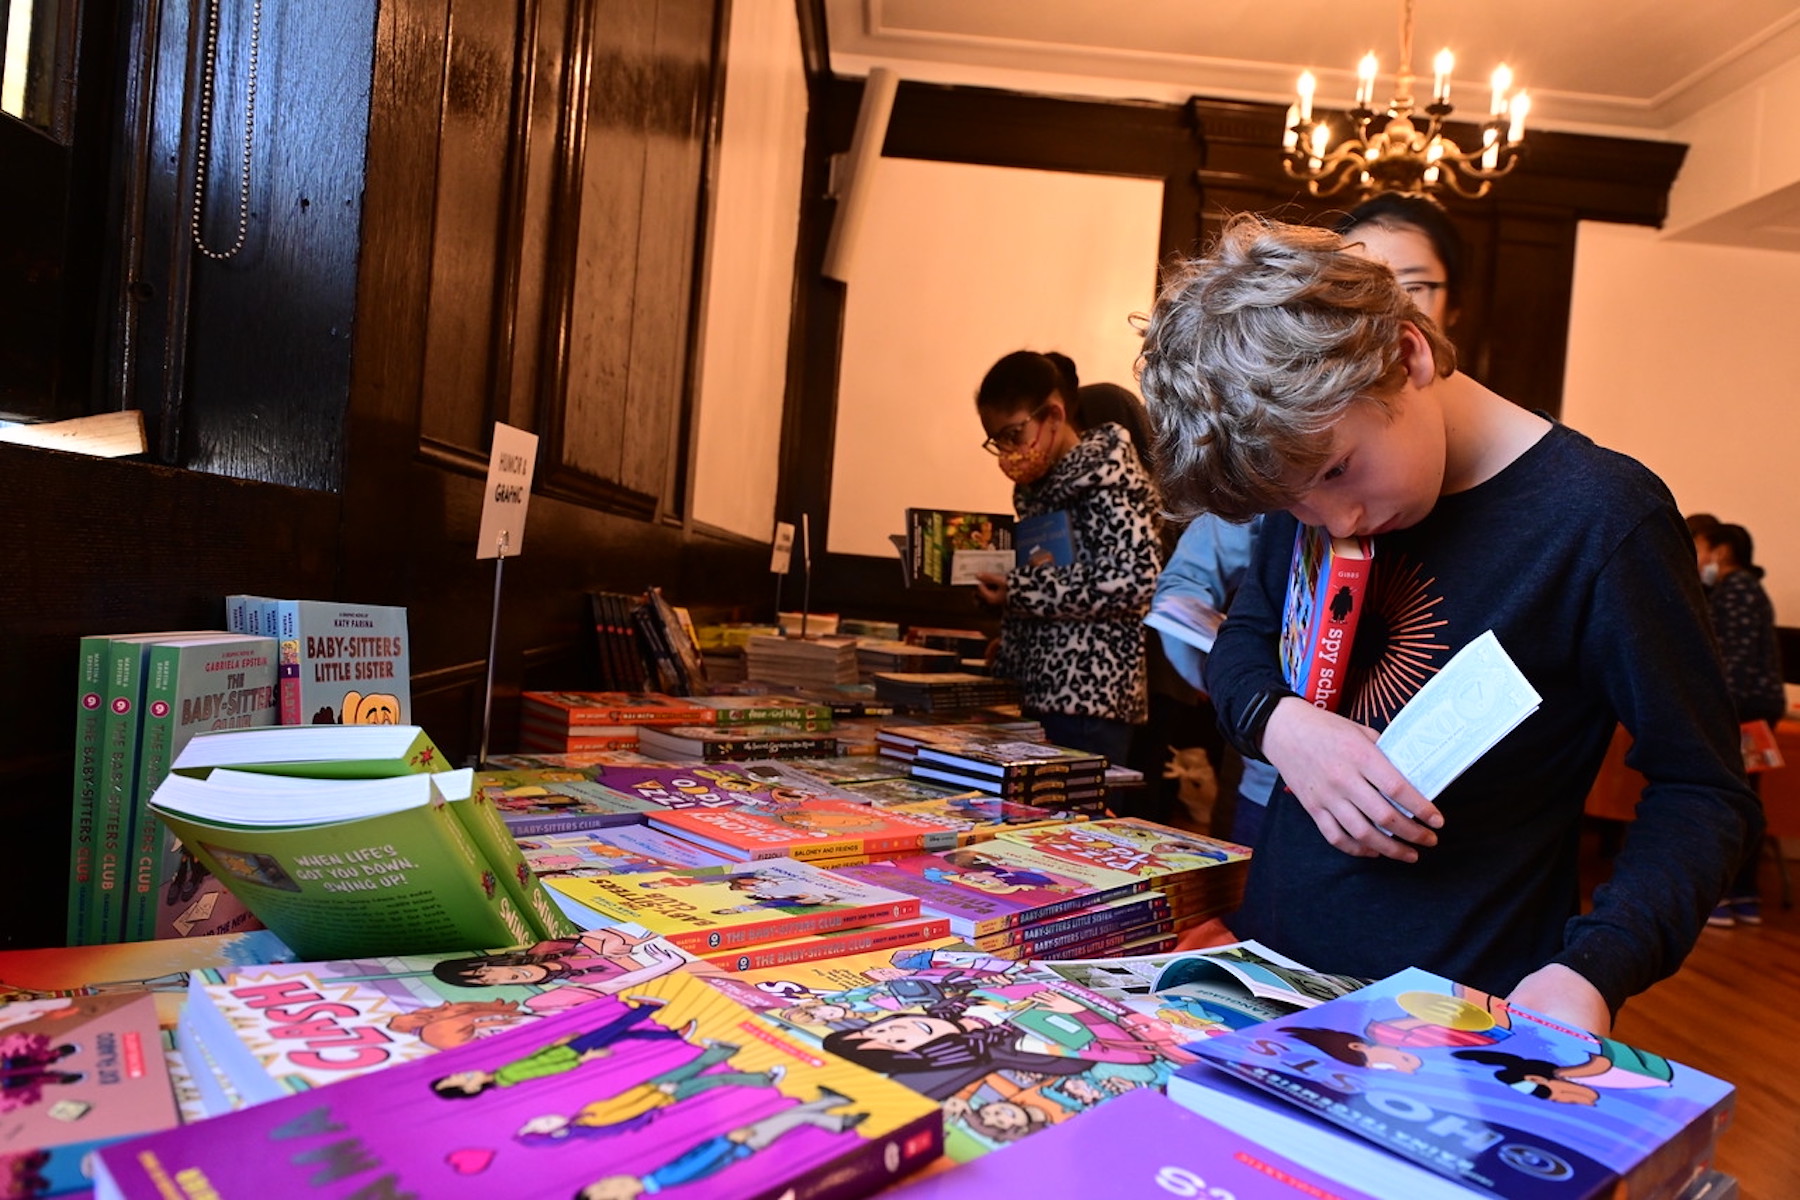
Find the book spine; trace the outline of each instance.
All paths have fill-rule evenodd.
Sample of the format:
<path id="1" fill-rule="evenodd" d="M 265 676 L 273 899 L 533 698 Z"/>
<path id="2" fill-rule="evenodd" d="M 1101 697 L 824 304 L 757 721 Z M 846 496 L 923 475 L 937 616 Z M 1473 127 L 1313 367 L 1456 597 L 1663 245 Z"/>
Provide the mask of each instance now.
<path id="1" fill-rule="evenodd" d="M 1308 702 L 1327 711 L 1337 711 L 1347 682 L 1351 648 L 1364 604 L 1372 559 L 1344 557 L 1334 545 L 1328 545 L 1321 566 L 1313 603 L 1313 621 L 1303 652 L 1301 685 L 1294 689 Z"/>
<path id="2" fill-rule="evenodd" d="M 779 1193 L 783 1200 L 843 1200 L 848 1197 L 872 1195 L 939 1158 L 943 1152 L 943 1114 L 932 1113 L 901 1126 L 880 1138 L 865 1140 L 853 1151 L 788 1180 Z"/>
<path id="3" fill-rule="evenodd" d="M 835 751 L 835 743 L 823 743 L 815 738 L 796 739 L 778 738 L 765 738 L 734 742 L 710 742 L 699 743 L 702 758 L 708 762 L 733 761 L 747 761 L 769 758 L 788 758 L 829 755 Z"/>
<path id="4" fill-rule="evenodd" d="M 526 864 L 522 851 L 489 798 L 478 790 L 473 795 L 452 802 L 451 807 L 505 889 L 533 927 L 533 942 L 573 936 L 579 932 L 549 897 L 541 881 Z"/>
<path id="5" fill-rule="evenodd" d="M 513 838 L 605 828 L 623 824 L 635 824 L 638 820 L 637 814 L 589 813 L 559 813 L 555 814 L 508 814 L 503 821 Z"/>
<path id="6" fill-rule="evenodd" d="M 174 730 L 178 720 L 179 648 L 152 646 L 145 674 L 140 750 L 133 821 L 131 888 L 125 899 L 122 941 L 144 940 L 154 936 L 156 909 L 153 894 L 159 882 L 156 869 L 165 832 L 161 823 L 146 807 L 156 788 L 167 775 L 173 752 Z"/>
<path id="7" fill-rule="evenodd" d="M 123 901 L 130 882 L 126 877 L 130 839 L 130 815 L 136 789 L 136 767 L 141 735 L 142 663 L 148 648 L 139 643 L 125 642 L 110 645 L 106 669 L 106 712 L 97 815 L 96 892 L 85 926 L 86 945 L 119 941 L 123 933 Z"/>
<path id="8" fill-rule="evenodd" d="M 299 603 L 292 600 L 277 600 L 265 609 L 265 615 L 274 617 L 271 629 L 264 631 L 263 635 L 276 637 L 278 645 L 278 681 L 279 724 L 294 725 L 307 723 L 302 710 L 302 654 L 304 646 L 299 627 Z"/>
<path id="9" fill-rule="evenodd" d="M 1035 920 L 1028 925 L 977 938 L 975 944 L 982 949 L 992 949 L 1008 945 L 1030 948 L 1048 948 L 1088 939 L 1104 933 L 1168 916 L 1169 906 L 1166 898 L 1157 895 L 1143 897 L 1141 902 L 1092 912 L 1069 915 L 1053 921 L 1055 928 L 1048 932 L 1035 932 L 1037 927 L 1051 922 Z"/>
<path id="10" fill-rule="evenodd" d="M 93 903 L 96 833 L 105 715 L 105 673 L 108 639 L 103 636 L 82 637 L 79 648 L 70 862 L 70 882 L 66 927 L 66 943 L 70 946 L 84 944 L 89 911 Z"/>
<path id="11" fill-rule="evenodd" d="M 747 948 L 728 954 L 710 954 L 705 960 L 728 971 L 743 971 L 784 966 L 874 951 L 947 937 L 950 931 L 949 922 L 939 917 L 898 924 L 870 926 L 812 941 L 773 944 Z"/>
<path id="12" fill-rule="evenodd" d="M 867 905 L 831 912 L 793 915 L 705 930 L 693 930 L 667 935 L 671 942 L 697 955 L 715 953 L 723 946 L 746 946 L 798 937 L 808 934 L 911 919 L 919 915 L 918 901 L 909 899 Z"/>

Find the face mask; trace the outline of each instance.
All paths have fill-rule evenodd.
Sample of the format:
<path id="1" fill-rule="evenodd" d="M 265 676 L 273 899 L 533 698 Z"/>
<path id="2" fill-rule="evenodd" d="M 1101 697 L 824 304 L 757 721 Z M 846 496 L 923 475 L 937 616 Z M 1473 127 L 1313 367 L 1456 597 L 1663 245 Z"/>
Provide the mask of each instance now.
<path id="1" fill-rule="evenodd" d="M 1700 566 L 1700 577 L 1704 586 L 1710 587 L 1716 584 L 1720 577 L 1720 570 L 1717 563 L 1709 562 Z"/>
<path id="2" fill-rule="evenodd" d="M 1048 447 L 1044 445 L 1044 436 L 1048 424 L 1041 426 L 1036 437 L 1028 444 L 1005 452 L 998 457 L 1000 469 L 1010 479 L 1018 484 L 1031 484 L 1042 478 L 1052 466 Z"/>

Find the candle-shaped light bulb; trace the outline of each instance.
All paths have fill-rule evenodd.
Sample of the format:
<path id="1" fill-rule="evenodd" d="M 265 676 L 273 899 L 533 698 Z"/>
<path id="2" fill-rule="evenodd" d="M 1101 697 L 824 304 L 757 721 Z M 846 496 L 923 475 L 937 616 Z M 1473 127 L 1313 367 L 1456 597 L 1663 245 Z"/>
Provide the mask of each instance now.
<path id="1" fill-rule="evenodd" d="M 1359 107 L 1372 107 L 1375 79 L 1379 68 L 1376 56 L 1371 51 L 1360 60 L 1357 72 L 1358 84 L 1356 96 L 1356 102 Z"/>
<path id="2" fill-rule="evenodd" d="M 1325 155 L 1329 146 L 1330 131 L 1326 123 L 1322 121 L 1313 126 L 1311 137 L 1311 147 L 1312 157 L 1316 159 L 1322 159 Z"/>
<path id="3" fill-rule="evenodd" d="M 1454 57 L 1450 49 L 1444 48 L 1434 58 L 1434 77 L 1433 100 L 1436 104 L 1448 104 L 1451 76 L 1454 66 Z"/>
<path id="4" fill-rule="evenodd" d="M 1305 122 L 1310 120 L 1316 83 L 1315 76 L 1309 71 L 1303 71 L 1298 80 L 1298 108 L 1299 122 Z"/>
<path id="5" fill-rule="evenodd" d="M 1508 110 L 1509 124 L 1507 138 L 1508 144 L 1516 144 L 1522 139 L 1526 119 L 1531 107 L 1530 97 L 1526 91 L 1521 90 L 1512 97 Z"/>
<path id="6" fill-rule="evenodd" d="M 1491 77 L 1492 96 L 1491 105 L 1491 115 L 1498 116 L 1505 112 L 1506 94 L 1511 89 L 1513 82 L 1513 72 L 1503 63 L 1496 68 Z"/>
<path id="7" fill-rule="evenodd" d="M 1298 140 L 1297 127 L 1301 121 L 1298 106 L 1291 103 L 1287 109 L 1283 139 L 1284 150 L 1292 152 L 1296 147 Z"/>

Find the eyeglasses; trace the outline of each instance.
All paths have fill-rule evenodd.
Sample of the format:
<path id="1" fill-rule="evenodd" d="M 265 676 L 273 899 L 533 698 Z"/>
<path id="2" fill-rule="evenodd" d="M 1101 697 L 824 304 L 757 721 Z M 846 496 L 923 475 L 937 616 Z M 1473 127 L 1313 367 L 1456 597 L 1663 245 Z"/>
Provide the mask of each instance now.
<path id="1" fill-rule="evenodd" d="M 1427 281 L 1413 280 L 1401 283 L 1401 287 L 1411 300 L 1421 305 L 1429 302 L 1434 292 L 1447 287 L 1447 281 Z"/>
<path id="2" fill-rule="evenodd" d="M 981 447 L 990 454 L 998 456 L 1018 447 L 1024 440 L 1024 432 L 1032 422 L 1040 420 L 1048 410 L 1047 405 L 1034 411 L 1024 418 L 1005 426 L 982 442 Z"/>

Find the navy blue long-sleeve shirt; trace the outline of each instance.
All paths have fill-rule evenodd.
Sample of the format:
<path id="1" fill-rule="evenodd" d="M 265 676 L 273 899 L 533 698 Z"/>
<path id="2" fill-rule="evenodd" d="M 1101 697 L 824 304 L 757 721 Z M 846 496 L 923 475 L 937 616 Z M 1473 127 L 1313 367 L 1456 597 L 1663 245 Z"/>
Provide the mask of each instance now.
<path id="1" fill-rule="evenodd" d="M 1328 845 L 1292 793 L 1278 788 L 1234 930 L 1322 970 L 1376 978 L 1415 964 L 1500 995 L 1549 962 L 1566 964 L 1594 984 L 1613 1008 L 1675 970 L 1691 948 L 1760 817 L 1742 771 L 1735 717 L 1709 627 L 1688 535 L 1668 490 L 1647 468 L 1557 425 L 1506 469 L 1474 488 L 1443 497 L 1421 523 L 1376 539 L 1372 584 L 1352 651 L 1352 677 L 1340 713 L 1378 730 L 1456 650 L 1491 627 L 1544 704 L 1441 794 L 1439 843 L 1413 864 L 1347 855 Z M 1255 692 L 1281 683 L 1276 649 L 1295 520 L 1284 512 L 1267 517 L 1251 570 L 1212 652 L 1207 674 L 1222 725 L 1230 730 Z M 1635 736 L 1628 763 L 1650 780 L 1609 883 L 1596 890 L 1591 913 L 1580 915 L 1577 849 L 1583 804 L 1618 723 Z"/>

